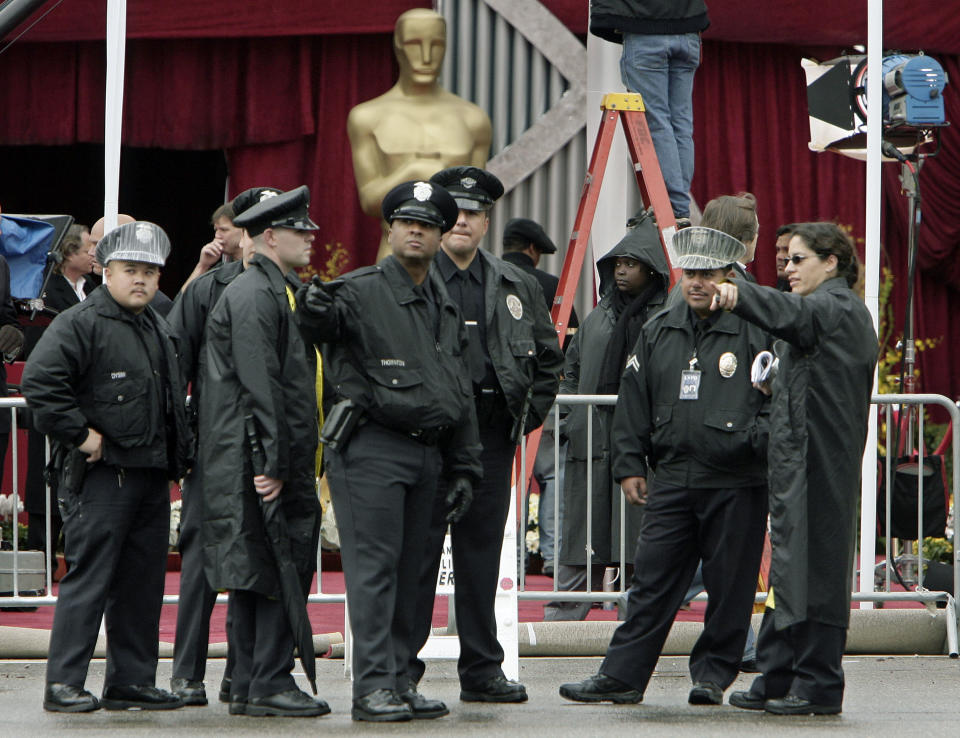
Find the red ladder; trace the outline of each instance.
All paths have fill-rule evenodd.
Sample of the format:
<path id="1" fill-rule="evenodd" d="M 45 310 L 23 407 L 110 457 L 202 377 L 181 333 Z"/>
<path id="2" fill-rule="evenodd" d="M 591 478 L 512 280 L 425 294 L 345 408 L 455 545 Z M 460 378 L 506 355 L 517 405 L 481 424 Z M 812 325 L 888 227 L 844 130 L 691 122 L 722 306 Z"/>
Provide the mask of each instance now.
<path id="1" fill-rule="evenodd" d="M 652 204 L 668 264 L 670 260 L 668 247 L 676 228 L 675 219 L 645 116 L 645 108 L 640 93 L 612 93 L 604 96 L 601 105 L 603 115 L 585 178 L 579 205 L 565 257 L 551 315 L 560 344 L 564 342 L 575 296 L 587 249 L 600 191 L 618 119 L 622 123 L 641 196 L 644 205 Z M 518 521 L 526 520 L 520 505 L 525 497 L 520 490 L 528 489 L 542 432 L 539 427 L 527 436 L 524 472 L 527 483 L 524 487 L 517 486 Z M 520 478 L 520 451 L 516 459 L 515 480 Z M 676 280 L 676 276 L 671 269 L 671 288 Z"/>

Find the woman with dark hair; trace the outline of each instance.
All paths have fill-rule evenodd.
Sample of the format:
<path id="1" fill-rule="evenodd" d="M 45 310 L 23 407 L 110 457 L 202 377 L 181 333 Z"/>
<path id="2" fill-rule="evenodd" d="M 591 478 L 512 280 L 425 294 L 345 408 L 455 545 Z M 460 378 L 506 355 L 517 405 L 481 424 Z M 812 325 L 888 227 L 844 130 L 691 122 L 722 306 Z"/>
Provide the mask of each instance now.
<path id="1" fill-rule="evenodd" d="M 858 261 L 849 237 L 833 223 L 805 223 L 794 226 L 786 271 L 791 294 L 739 280 L 718 285 L 711 309 L 727 309 L 779 338 L 775 346 L 780 369 L 772 384 L 773 398 L 768 455 L 772 557 L 770 576 L 771 588 L 759 635 L 758 661 L 761 672 L 749 690 L 731 694 L 731 705 L 779 714 L 835 714 L 841 712 L 844 684 L 841 661 L 849 623 L 851 583 L 862 460 L 879 342 L 870 315 L 861 299 L 851 289 L 858 279 Z"/>

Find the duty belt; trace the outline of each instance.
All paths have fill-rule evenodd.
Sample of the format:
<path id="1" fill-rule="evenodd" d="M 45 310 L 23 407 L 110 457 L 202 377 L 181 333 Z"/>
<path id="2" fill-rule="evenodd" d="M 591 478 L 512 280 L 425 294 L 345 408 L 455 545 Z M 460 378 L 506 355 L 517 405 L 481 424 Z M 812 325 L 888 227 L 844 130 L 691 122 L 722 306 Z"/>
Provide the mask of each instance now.
<path id="1" fill-rule="evenodd" d="M 422 444 L 428 446 L 436 446 L 445 435 L 452 429 L 444 426 L 444 427 L 425 429 L 420 429 L 412 431 L 399 431 Z"/>

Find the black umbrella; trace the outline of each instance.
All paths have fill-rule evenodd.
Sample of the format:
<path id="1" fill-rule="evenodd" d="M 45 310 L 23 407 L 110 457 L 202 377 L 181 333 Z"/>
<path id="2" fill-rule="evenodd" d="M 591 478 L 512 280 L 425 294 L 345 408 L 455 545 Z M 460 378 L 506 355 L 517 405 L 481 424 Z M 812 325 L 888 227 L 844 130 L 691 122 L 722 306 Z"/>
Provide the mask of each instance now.
<path id="1" fill-rule="evenodd" d="M 277 566 L 282 602 L 297 646 L 300 662 L 312 688 L 313 694 L 317 695 L 315 655 L 312 630 L 306 607 L 306 598 L 299 573 L 293 562 L 286 519 L 279 498 L 265 503 L 261 495 L 260 504 L 265 529 Z M 264 466 L 263 450 L 257 436 L 253 416 L 248 414 L 245 418 L 247 436 L 251 451 L 252 467 L 255 475 L 263 474 Z"/>

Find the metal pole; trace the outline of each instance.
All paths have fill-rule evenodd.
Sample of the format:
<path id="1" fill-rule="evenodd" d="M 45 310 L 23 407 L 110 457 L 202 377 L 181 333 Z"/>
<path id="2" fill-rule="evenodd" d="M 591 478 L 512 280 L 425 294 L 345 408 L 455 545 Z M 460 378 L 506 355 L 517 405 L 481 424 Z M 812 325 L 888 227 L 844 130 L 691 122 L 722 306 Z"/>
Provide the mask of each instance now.
<path id="1" fill-rule="evenodd" d="M 878 330 L 881 184 L 881 153 L 882 113 L 880 104 L 882 92 L 882 27 L 883 9 L 882 0 L 868 0 L 868 63 L 867 98 L 869 107 L 867 133 L 865 253 L 865 302 L 874 324 L 874 328 Z M 860 547 L 860 576 L 859 591 L 865 593 L 873 591 L 873 572 L 875 567 L 876 519 L 876 458 L 878 417 L 875 411 L 870 411 L 869 418 L 866 449 L 862 462 L 861 524 Z M 860 609 L 872 609 L 872 602 L 861 601 Z M 876 369 L 874 375 L 874 392 L 878 390 Z"/>

